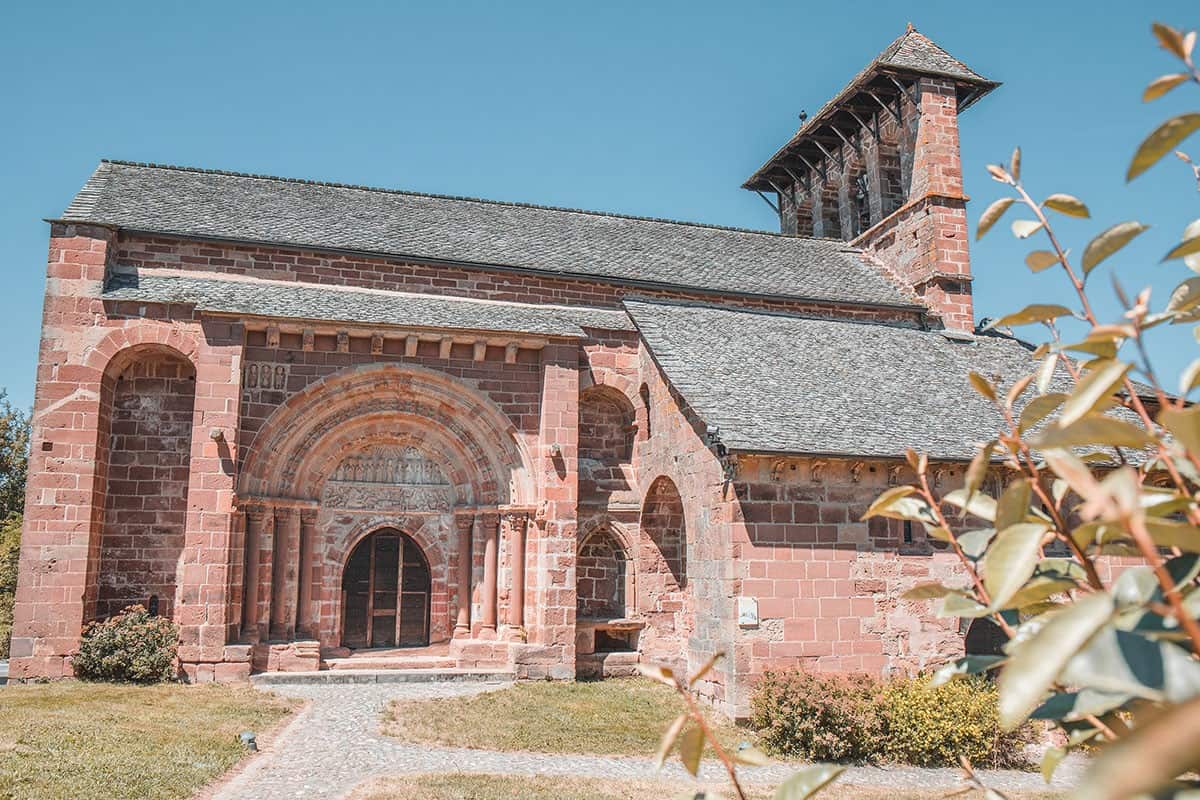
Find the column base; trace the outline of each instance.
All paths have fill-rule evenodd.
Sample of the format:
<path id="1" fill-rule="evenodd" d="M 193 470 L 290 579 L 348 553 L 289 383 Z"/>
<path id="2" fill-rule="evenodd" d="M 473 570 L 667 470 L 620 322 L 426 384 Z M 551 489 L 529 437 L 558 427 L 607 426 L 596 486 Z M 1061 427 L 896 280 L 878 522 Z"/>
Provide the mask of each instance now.
<path id="1" fill-rule="evenodd" d="M 507 625 L 500 632 L 500 639 L 504 641 L 519 642 L 527 642 L 527 634 L 524 626 L 517 626 Z"/>

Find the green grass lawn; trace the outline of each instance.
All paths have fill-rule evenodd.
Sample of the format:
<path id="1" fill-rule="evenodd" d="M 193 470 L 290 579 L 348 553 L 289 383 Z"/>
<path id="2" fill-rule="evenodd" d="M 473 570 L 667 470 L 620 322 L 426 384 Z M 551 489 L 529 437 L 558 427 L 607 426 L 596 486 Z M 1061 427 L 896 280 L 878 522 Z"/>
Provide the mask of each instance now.
<path id="1" fill-rule="evenodd" d="M 664 781 L 591 779 L 575 778 L 452 774 L 391 777 L 371 781 L 355 790 L 349 800 L 514 800 L 663 800 L 692 796 L 687 792 L 696 790 L 696 784 L 685 781 L 673 783 Z M 920 793 L 875 787 L 839 786 L 835 783 L 817 796 L 817 800 L 931 800 L 944 797 L 947 793 L 944 789 Z M 1013 800 L 1049 800 L 1061 795 L 1027 793 L 1006 793 Z M 746 787 L 751 800 L 769 800 L 773 793 L 763 786 Z M 727 799 L 734 794 L 723 786 L 709 787 Z M 982 797 L 981 792 L 957 796 L 969 800 Z"/>
<path id="2" fill-rule="evenodd" d="M 470 697 L 392 702 L 385 715 L 384 733 L 412 742 L 505 751 L 653 756 L 669 723 L 685 709 L 681 700 L 669 688 L 645 679 L 613 679 L 594 682 L 530 682 Z M 717 722 L 717 729 L 724 744 L 734 745 L 754 736 L 726 722 Z"/>
<path id="3" fill-rule="evenodd" d="M 190 797 L 196 790 L 225 772 L 246 754 L 236 737 L 241 731 L 268 732 L 293 710 L 294 703 L 244 687 L 164 685 L 147 687 L 62 681 L 47 684 L 0 687 L 0 798 L 51 800 L 165 800 Z"/>

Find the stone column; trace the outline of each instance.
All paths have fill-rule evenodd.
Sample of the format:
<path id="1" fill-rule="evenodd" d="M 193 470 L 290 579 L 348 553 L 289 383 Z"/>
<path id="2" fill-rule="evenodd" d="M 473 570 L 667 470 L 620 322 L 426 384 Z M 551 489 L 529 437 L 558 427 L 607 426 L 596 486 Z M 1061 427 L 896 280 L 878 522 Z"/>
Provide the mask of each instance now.
<path id="1" fill-rule="evenodd" d="M 498 517 L 492 513 L 484 516 L 484 574 L 482 588 L 482 600 L 481 629 L 495 633 L 497 624 L 497 612 L 498 538 Z"/>
<path id="2" fill-rule="evenodd" d="M 245 508 L 246 552 L 244 574 L 242 636 L 246 641 L 256 641 L 260 638 L 258 625 L 259 611 L 260 558 L 263 539 L 266 535 L 268 511 L 265 507 L 256 505 Z"/>
<path id="3" fill-rule="evenodd" d="M 270 619 L 270 636 L 275 639 L 294 639 L 296 623 L 296 583 L 300 533 L 300 516 L 297 509 L 288 507 L 276 508 L 275 541 L 272 586 L 272 605 Z"/>
<path id="4" fill-rule="evenodd" d="M 511 555 L 511 589 L 508 608 L 508 624 L 514 636 L 524 639 L 525 562 L 525 536 L 528 517 L 525 512 L 512 512 L 504 514 L 504 524 Z"/>
<path id="5" fill-rule="evenodd" d="M 457 614 L 453 637 L 469 637 L 471 628 L 471 613 L 472 531 L 475 519 L 473 514 L 467 513 L 455 516 L 455 522 L 457 537 L 456 593 L 457 603 Z"/>
<path id="6" fill-rule="evenodd" d="M 269 507 L 264 510 L 262 526 L 257 542 L 259 557 L 257 588 L 257 608 L 256 619 L 259 641 L 267 641 L 270 637 L 270 625 L 273 601 L 274 565 L 276 554 L 276 531 L 278 527 L 274 507 Z"/>
<path id="7" fill-rule="evenodd" d="M 297 633 L 306 638 L 316 638 L 316 626 L 314 622 L 313 603 L 314 568 L 314 550 L 316 539 L 317 510 L 313 509 L 304 509 L 300 515 L 299 570 L 298 610 L 297 615 Z"/>

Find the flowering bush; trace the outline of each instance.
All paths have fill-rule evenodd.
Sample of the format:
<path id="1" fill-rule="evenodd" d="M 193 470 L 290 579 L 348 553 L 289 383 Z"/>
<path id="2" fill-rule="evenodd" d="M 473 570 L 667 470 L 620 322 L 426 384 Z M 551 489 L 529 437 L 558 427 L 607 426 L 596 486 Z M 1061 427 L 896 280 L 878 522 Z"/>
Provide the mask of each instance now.
<path id="1" fill-rule="evenodd" d="M 82 634 L 79 652 L 71 661 L 75 675 L 81 679 L 141 683 L 154 683 L 174 680 L 177 676 L 176 658 L 179 632 L 175 624 L 164 618 L 150 615 L 144 607 L 135 604 L 107 620 L 89 624 Z"/>

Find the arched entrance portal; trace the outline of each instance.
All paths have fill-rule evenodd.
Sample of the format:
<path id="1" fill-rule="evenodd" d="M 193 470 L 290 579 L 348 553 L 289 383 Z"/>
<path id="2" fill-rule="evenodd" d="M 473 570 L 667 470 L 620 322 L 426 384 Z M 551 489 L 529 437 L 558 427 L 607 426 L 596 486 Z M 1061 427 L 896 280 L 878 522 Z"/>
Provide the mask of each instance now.
<path id="1" fill-rule="evenodd" d="M 406 534 L 393 528 L 384 528 L 369 534 L 356 545 L 345 565 L 342 582 L 343 603 L 342 645 L 351 648 L 404 647 L 429 645 L 431 577 L 429 565 L 419 546 Z"/>

